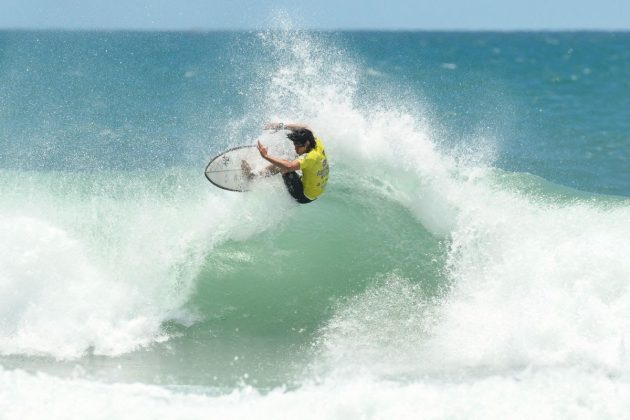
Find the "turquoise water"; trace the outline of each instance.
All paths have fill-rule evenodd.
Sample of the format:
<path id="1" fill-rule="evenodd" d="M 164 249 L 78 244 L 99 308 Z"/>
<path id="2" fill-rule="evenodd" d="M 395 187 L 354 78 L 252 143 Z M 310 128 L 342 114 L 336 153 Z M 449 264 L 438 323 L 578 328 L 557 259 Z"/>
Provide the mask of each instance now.
<path id="1" fill-rule="evenodd" d="M 287 30 L 254 33 L 0 32 L 0 406 L 9 418 L 59 418 L 415 418 L 420 411 L 428 418 L 621 418 L 628 412 L 629 370 L 626 338 L 630 331 L 630 264 L 626 256 L 630 243 L 630 35 L 626 33 L 464 33 L 364 32 L 316 33 Z M 215 189 L 202 175 L 206 163 L 221 150 L 261 138 L 280 150 L 286 141 L 277 134 L 261 133 L 262 123 L 275 120 L 309 122 L 325 142 L 332 167 L 327 194 L 308 207 L 294 204 L 277 178 L 266 180 L 246 195 Z"/>

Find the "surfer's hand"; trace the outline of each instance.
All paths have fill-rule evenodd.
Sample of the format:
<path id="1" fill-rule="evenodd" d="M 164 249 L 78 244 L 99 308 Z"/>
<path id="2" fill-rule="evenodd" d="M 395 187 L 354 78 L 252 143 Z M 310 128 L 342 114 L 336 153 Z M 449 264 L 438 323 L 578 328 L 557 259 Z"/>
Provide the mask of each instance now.
<path id="1" fill-rule="evenodd" d="M 257 147 L 261 156 L 264 158 L 266 158 L 268 154 L 268 149 L 258 141 L 257 143 Z"/>
<path id="2" fill-rule="evenodd" d="M 276 123 L 270 122 L 271 123 L 266 123 L 263 128 L 263 130 L 275 130 L 276 132 L 287 128 L 285 124 L 281 122 L 280 123 Z"/>

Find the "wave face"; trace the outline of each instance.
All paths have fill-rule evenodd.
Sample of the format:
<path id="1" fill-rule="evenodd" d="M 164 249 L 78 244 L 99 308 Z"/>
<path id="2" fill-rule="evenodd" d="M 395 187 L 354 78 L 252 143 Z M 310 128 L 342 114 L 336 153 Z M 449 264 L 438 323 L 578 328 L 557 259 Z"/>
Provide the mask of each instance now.
<path id="1" fill-rule="evenodd" d="M 3 93 L 8 105 L 0 112 L 0 134 L 7 149 L 0 159 L 0 391 L 0 408 L 19 418 L 37 418 L 45 408 L 54 417 L 126 418 L 186 416 L 192 418 L 412 418 L 421 410 L 427 417 L 606 418 L 627 414 L 630 370 L 626 338 L 630 332 L 630 214 L 627 127 L 621 110 L 630 93 L 619 78 L 630 65 L 626 34 L 555 34 L 307 33 L 290 29 L 252 34 L 1 33 Z M 307 121 L 324 141 L 332 170 L 327 193 L 313 204 L 298 207 L 275 178 L 266 179 L 245 195 L 215 189 L 202 177 L 204 164 L 223 149 L 259 139 L 261 121 Z M 261 139 L 281 154 L 287 143 L 279 134 L 264 133 Z M 612 92 L 605 103 L 594 91 Z M 32 397 L 48 403 L 32 406 Z"/>

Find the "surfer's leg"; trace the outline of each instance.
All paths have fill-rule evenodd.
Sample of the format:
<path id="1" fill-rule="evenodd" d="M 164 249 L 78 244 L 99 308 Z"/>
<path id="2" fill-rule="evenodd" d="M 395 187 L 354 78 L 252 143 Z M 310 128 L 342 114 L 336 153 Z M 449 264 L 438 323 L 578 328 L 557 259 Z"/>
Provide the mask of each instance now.
<path id="1" fill-rule="evenodd" d="M 285 185 L 288 191 L 293 198 L 299 203 L 304 204 L 309 203 L 313 200 L 308 199 L 304 194 L 302 180 L 296 172 L 287 172 L 282 175 Z"/>
<path id="2" fill-rule="evenodd" d="M 261 170 L 256 174 L 251 168 L 251 165 L 247 161 L 243 160 L 241 162 L 241 169 L 243 173 L 247 178 L 251 180 L 257 176 L 261 176 L 266 177 L 274 175 L 281 172 L 281 169 L 274 165 L 270 165 L 265 168 Z"/>
<path id="3" fill-rule="evenodd" d="M 282 170 L 276 166 L 272 164 L 273 165 L 269 165 L 260 172 L 261 175 L 265 176 L 269 176 L 277 174 L 281 172 L 282 172 Z"/>

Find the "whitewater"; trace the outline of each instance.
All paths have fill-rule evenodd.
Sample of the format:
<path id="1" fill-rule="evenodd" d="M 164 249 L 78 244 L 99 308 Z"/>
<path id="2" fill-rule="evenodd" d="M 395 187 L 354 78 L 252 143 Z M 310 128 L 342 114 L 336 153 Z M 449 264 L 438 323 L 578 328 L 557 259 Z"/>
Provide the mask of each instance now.
<path id="1" fill-rule="evenodd" d="M 445 36 L 381 33 L 339 36 L 289 30 L 242 34 L 3 34 L 1 135 L 5 151 L 0 172 L 0 419 L 113 418 L 331 419 L 504 418 L 630 418 L 630 364 L 627 338 L 630 333 L 630 196 L 627 162 L 630 146 L 627 132 L 606 159 L 611 173 L 603 176 L 598 161 L 584 168 L 584 182 L 561 182 L 570 170 L 547 177 L 550 163 L 568 161 L 566 144 L 552 150 L 552 135 L 531 148 L 548 147 L 538 170 L 520 170 L 517 156 L 523 142 L 503 145 L 521 114 L 504 114 L 521 103 L 499 97 L 510 81 L 498 82 L 484 121 L 452 127 L 460 108 L 447 115 L 448 99 L 436 104 L 422 86 L 445 77 L 427 74 L 418 86 L 418 67 L 383 53 L 382 45 L 399 42 L 401 51 L 414 51 L 423 63 L 432 60 Z M 280 148 L 284 139 L 260 130 L 265 121 L 308 122 L 324 141 L 332 170 L 327 192 L 313 204 L 299 207 L 285 192 L 281 182 L 270 178 L 245 195 L 219 190 L 204 180 L 203 165 L 223 149 L 263 137 Z M 509 47 L 523 39 L 492 40 L 474 34 L 460 42 L 484 46 L 492 58 L 508 55 L 511 65 L 523 64 L 509 55 Z M 589 43 L 568 35 L 531 35 L 530 49 L 563 45 L 563 54 Z M 472 59 L 456 53 L 451 61 L 436 60 L 436 72 L 452 75 Z M 588 127 L 582 116 L 599 105 L 596 100 L 560 117 Z M 554 99 L 571 81 L 572 68 L 566 78 L 547 88 Z M 224 58 L 210 68 L 195 60 L 204 54 Z M 480 75 L 472 73 L 452 88 L 465 91 Z M 606 45 L 627 45 L 628 36 L 598 41 Z M 459 106 L 474 105 L 479 92 L 473 89 Z M 28 58 L 19 58 L 16 49 L 29 44 Z M 25 90 L 49 85 L 46 95 Z M 605 137 L 597 146 L 607 151 L 611 142 Z M 598 72 L 593 63 L 579 78 Z M 609 127 L 622 123 L 610 112 Z M 630 65 L 627 53 L 615 65 Z M 474 120 L 476 110 L 460 118 Z M 174 79 L 181 92 L 167 86 Z M 574 155 L 584 155 L 576 142 Z"/>

